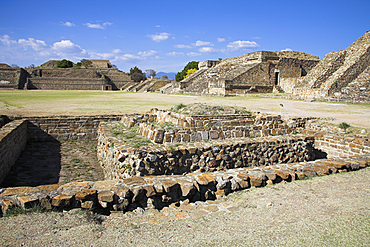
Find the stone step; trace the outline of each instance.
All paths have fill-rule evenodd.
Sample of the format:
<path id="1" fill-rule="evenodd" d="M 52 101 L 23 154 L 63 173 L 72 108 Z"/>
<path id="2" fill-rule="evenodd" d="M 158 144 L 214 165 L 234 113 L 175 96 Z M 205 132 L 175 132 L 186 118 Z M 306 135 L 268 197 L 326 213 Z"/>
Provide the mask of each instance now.
<path id="1" fill-rule="evenodd" d="M 362 156 L 344 159 L 322 160 L 289 164 L 279 164 L 274 166 L 249 168 L 241 168 L 211 173 L 193 173 L 182 176 L 137 177 L 115 180 L 75 182 L 64 184 L 41 185 L 36 187 L 20 187 L 0 189 L 0 202 L 2 215 L 7 215 L 13 208 L 20 207 L 26 209 L 38 205 L 47 210 L 69 210 L 75 208 L 93 209 L 99 212 L 123 211 L 132 210 L 138 207 L 161 209 L 174 203 L 185 201 L 192 202 L 210 200 L 214 200 L 233 192 L 249 188 L 261 187 L 283 182 L 289 182 L 317 175 L 321 176 L 336 173 L 356 170 L 368 167 L 370 163 L 370 156 Z"/>

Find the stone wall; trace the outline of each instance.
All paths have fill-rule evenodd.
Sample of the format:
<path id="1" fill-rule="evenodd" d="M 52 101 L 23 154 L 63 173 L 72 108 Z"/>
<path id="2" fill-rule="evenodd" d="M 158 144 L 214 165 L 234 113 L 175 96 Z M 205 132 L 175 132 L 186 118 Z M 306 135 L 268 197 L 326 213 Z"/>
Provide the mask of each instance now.
<path id="1" fill-rule="evenodd" d="M 26 81 L 26 75 L 27 73 L 24 69 L 20 68 L 13 68 L 9 66 L 4 66 L 0 67 L 0 89 L 21 89 L 23 88 Z"/>
<path id="2" fill-rule="evenodd" d="M 27 121 L 23 119 L 21 120 L 16 120 L 6 124 L 0 130 L 0 183 L 1 183 L 17 159 L 24 148 L 26 144 L 27 140 Z"/>
<path id="3" fill-rule="evenodd" d="M 103 116 L 69 117 L 39 117 L 27 118 L 27 123 L 28 141 L 48 141 L 57 139 L 58 140 L 92 139 L 97 137 L 97 131 L 99 123 L 103 121 L 106 122 L 114 121 L 118 121 L 122 116 L 112 115 L 110 116 Z"/>
<path id="4" fill-rule="evenodd" d="M 245 139 L 236 139 L 225 141 L 214 141 L 166 148 L 162 145 L 150 145 L 140 148 L 131 148 L 110 135 L 109 123 L 100 123 L 99 128 L 99 138 L 98 155 L 102 161 L 102 165 L 106 170 L 106 176 L 118 178 L 113 180 L 90 182 L 75 182 L 62 185 L 58 184 L 44 185 L 33 187 L 0 188 L 0 214 L 6 215 L 11 210 L 16 207 L 29 208 L 38 205 L 47 210 L 69 210 L 75 208 L 91 209 L 96 212 L 108 214 L 113 211 L 125 211 L 132 210 L 138 207 L 160 209 L 171 204 L 186 200 L 193 202 L 200 200 L 212 200 L 219 196 L 224 196 L 231 192 L 253 187 L 259 187 L 282 182 L 288 182 L 316 175 L 325 175 L 356 170 L 370 166 L 370 155 L 363 155 L 369 152 L 369 140 L 365 138 L 345 138 L 305 129 L 305 119 L 294 119 L 286 125 L 292 124 L 307 136 L 278 136 L 265 138 Z M 27 120 L 15 120 L 1 129 L 0 133 L 2 138 L 0 142 L 1 148 L 9 148 L 16 144 L 15 150 L 22 150 L 22 144 L 15 143 L 25 143 L 27 138 Z M 314 158 L 314 147 L 319 147 L 329 154 L 329 159 L 309 161 Z M 55 128 L 58 123 L 53 120 L 49 122 L 45 119 L 43 127 Z M 137 175 L 164 174 L 183 174 L 187 175 L 142 176 Z M 60 124 L 60 130 L 66 131 L 67 127 Z M 106 120 L 113 119 L 117 120 L 121 117 L 115 116 Z M 8 152 L 1 149 L 1 154 Z M 356 157 L 347 157 L 355 154 Z M 132 175 L 136 176 L 124 178 Z"/>
<path id="5" fill-rule="evenodd" d="M 91 182 L 74 182 L 62 185 L 58 184 L 44 185 L 33 187 L 20 187 L 0 189 L 0 206 L 2 215 L 7 215 L 13 208 L 20 207 L 26 209 L 38 205 L 47 210 L 68 210 L 76 208 L 88 209 L 100 213 L 109 214 L 115 211 L 126 211 L 133 210 L 139 207 L 146 209 L 160 209 L 170 205 L 179 206 L 182 201 L 194 202 L 202 200 L 213 200 L 235 191 L 250 188 L 261 187 L 282 182 L 289 182 L 317 175 L 322 176 L 342 172 L 352 171 L 365 168 L 370 166 L 370 156 L 341 159 L 321 160 L 288 164 L 280 164 L 268 167 L 244 168 L 231 169 L 226 171 L 218 171 L 211 173 L 192 173 L 185 176 L 175 176 L 171 175 L 150 177 L 135 177 L 122 179 Z"/>
<path id="6" fill-rule="evenodd" d="M 33 89 L 56 90 L 112 90 L 112 85 L 108 84 L 108 81 L 104 79 L 94 79 L 72 78 L 28 78 L 26 89 Z"/>
<path id="7" fill-rule="evenodd" d="M 344 157 L 359 156 L 367 154 L 370 154 L 370 141 L 368 138 L 350 137 L 345 137 L 337 135 L 329 134 L 322 132 L 317 132 L 313 135 L 315 135 L 315 148 L 316 148 L 326 153 L 328 158 L 339 157 Z M 301 131 L 308 133 L 313 133 L 313 131 Z"/>
<path id="8" fill-rule="evenodd" d="M 204 143 L 183 143 L 179 146 L 150 145 L 138 148 L 132 148 L 126 145 L 125 142 L 112 136 L 110 130 L 111 126 L 101 123 L 99 127 L 98 146 L 98 158 L 102 165 L 106 179 L 119 179 L 134 176 L 183 174 L 196 171 L 206 172 L 210 172 L 241 167 L 271 165 L 279 163 L 306 161 L 314 159 L 313 138 L 298 136 L 282 136 L 259 138 L 237 138 L 220 141 L 211 141 Z"/>

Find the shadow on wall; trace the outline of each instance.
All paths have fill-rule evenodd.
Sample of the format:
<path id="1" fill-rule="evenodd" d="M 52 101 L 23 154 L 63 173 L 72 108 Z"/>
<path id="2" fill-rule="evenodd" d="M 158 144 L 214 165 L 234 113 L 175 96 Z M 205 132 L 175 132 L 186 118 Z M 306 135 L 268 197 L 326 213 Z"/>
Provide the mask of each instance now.
<path id="1" fill-rule="evenodd" d="M 28 142 L 24 150 L 5 178 L 0 187 L 30 186 L 36 187 L 35 186 L 58 183 L 60 170 L 61 170 L 61 155 L 60 142 L 56 140 L 55 141 L 41 142 Z"/>
<path id="2" fill-rule="evenodd" d="M 10 170 L 0 186 L 1 187 L 30 186 L 35 186 L 58 183 L 61 169 L 61 145 L 59 141 L 36 126 L 32 123 L 28 122 L 28 140 L 24 150 L 22 152 L 15 163 Z"/>

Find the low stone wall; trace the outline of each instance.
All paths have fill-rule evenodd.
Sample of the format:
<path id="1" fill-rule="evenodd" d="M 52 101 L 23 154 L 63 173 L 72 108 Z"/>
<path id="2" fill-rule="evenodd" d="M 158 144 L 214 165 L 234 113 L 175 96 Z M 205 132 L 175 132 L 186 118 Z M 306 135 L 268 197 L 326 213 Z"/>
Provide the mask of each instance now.
<path id="1" fill-rule="evenodd" d="M 28 140 L 33 141 L 48 141 L 57 139 L 58 140 L 92 139 L 97 137 L 97 132 L 98 126 L 100 122 L 104 122 L 117 121 L 121 119 L 121 115 L 109 115 L 107 116 L 93 116 L 71 117 L 38 117 L 28 118 Z"/>
<path id="2" fill-rule="evenodd" d="M 315 147 L 320 150 L 326 153 L 328 158 L 337 157 L 349 157 L 353 156 L 360 155 L 370 154 L 370 141 L 368 138 L 350 137 L 345 137 L 337 135 L 329 134 L 322 132 L 314 132 L 315 140 Z M 312 134 L 314 131 L 301 131 Z"/>
<path id="3" fill-rule="evenodd" d="M 0 183 L 1 183 L 17 159 L 24 148 L 26 144 L 27 140 L 27 121 L 23 119 L 22 120 L 18 120 L 5 124 L 0 130 Z"/>
<path id="4" fill-rule="evenodd" d="M 183 174 L 199 170 L 210 172 L 240 167 L 271 165 L 278 163 L 287 162 L 309 161 L 314 159 L 313 138 L 300 136 L 271 136 L 263 138 L 244 138 L 220 141 L 211 141 L 202 143 L 198 142 L 192 143 L 183 143 L 179 146 L 150 145 L 138 148 L 131 148 L 126 145 L 125 141 L 113 137 L 111 133 L 113 125 L 105 123 L 101 123 L 98 132 L 98 156 L 104 171 L 106 179 L 116 179 L 134 176 L 177 174 Z"/>
<path id="5" fill-rule="evenodd" d="M 370 155 L 361 157 L 331 160 L 321 160 L 289 164 L 279 164 L 274 166 L 250 168 L 241 168 L 211 173 L 194 173 L 183 176 L 177 176 L 135 177 L 123 179 L 91 182 L 75 182 L 62 185 L 58 184 L 44 185 L 33 187 L 20 187 L 0 189 L 0 201 L 1 213 L 6 216 L 14 207 L 30 208 L 38 204 L 46 210 L 69 210 L 75 208 L 81 208 L 93 210 L 96 212 L 108 214 L 113 211 L 125 211 L 132 210 L 138 207 L 149 209 L 153 208 L 160 209 L 168 205 L 179 206 L 179 201 L 195 202 L 201 200 L 212 200 L 232 192 L 248 188 L 260 187 L 281 182 L 288 182 L 316 175 L 322 176 L 340 172 L 354 171 L 370 166 Z"/>
<path id="6" fill-rule="evenodd" d="M 141 134 L 153 142 L 162 144 L 180 143 L 227 139 L 232 138 L 253 137 L 261 137 L 273 135 L 283 135 L 295 132 L 297 127 L 304 127 L 306 122 L 311 118 L 292 118 L 287 121 L 283 121 L 279 115 L 268 115 L 258 114 L 256 117 L 249 114 L 236 114 L 211 116 L 203 115 L 196 115 L 190 116 L 168 111 L 161 111 L 153 108 L 148 114 L 133 114 L 123 116 L 120 122 L 124 124 L 127 128 L 138 126 Z"/>

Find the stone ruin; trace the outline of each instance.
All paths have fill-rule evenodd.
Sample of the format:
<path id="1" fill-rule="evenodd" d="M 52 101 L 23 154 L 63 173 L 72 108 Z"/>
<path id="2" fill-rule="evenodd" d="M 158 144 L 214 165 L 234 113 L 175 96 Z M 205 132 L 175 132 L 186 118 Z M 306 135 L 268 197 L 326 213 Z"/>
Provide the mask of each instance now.
<path id="1" fill-rule="evenodd" d="M 346 49 L 329 53 L 304 77 L 299 79 L 293 90 L 293 95 L 297 96 L 304 99 L 330 99 L 338 101 L 361 102 L 370 102 L 370 31 L 367 31 L 366 33 L 353 43 Z"/>
<path id="2" fill-rule="evenodd" d="M 224 96 L 241 95 L 252 93 L 292 92 L 292 89 L 298 79 L 305 75 L 321 60 L 316 56 L 301 52 L 291 51 L 270 52 L 268 51 L 260 51 L 258 52 L 248 53 L 243 56 L 226 59 L 219 61 L 203 61 L 198 64 L 199 70 L 189 76 L 180 82 L 177 88 L 173 88 L 173 90 L 180 93 L 203 94 L 208 94 Z"/>
<path id="3" fill-rule="evenodd" d="M 133 82 L 126 73 L 113 68 L 108 60 L 90 60 L 93 67 L 77 70 L 56 68 L 56 61 L 52 60 L 35 69 L 12 68 L 5 64 L 0 64 L 0 89 L 46 89 L 69 90 L 120 90 L 138 92 L 158 91 L 156 92 L 200 94 L 224 96 L 243 95 L 253 93 L 290 93 L 296 98 L 313 100 L 314 99 L 334 101 L 357 102 L 370 102 L 370 31 L 368 31 L 346 49 L 329 53 L 321 60 L 316 56 L 301 52 L 293 51 L 280 51 L 274 52 L 262 51 L 245 54 L 244 56 L 215 61 L 210 60 L 199 62 L 199 70 L 180 82 L 169 80 L 149 79 L 143 82 Z"/>
<path id="4" fill-rule="evenodd" d="M 59 90 L 117 90 L 139 92 L 160 91 L 160 88 L 172 83 L 172 80 L 153 79 L 149 79 L 143 82 L 134 82 L 128 74 L 113 67 L 109 60 L 88 60 L 92 63 L 87 68 L 83 67 L 78 69 L 72 68 L 57 68 L 57 60 L 51 60 L 46 62 L 38 67 L 31 69 L 13 68 L 5 64 L 0 64 L 0 89 L 20 89 Z"/>
<path id="5" fill-rule="evenodd" d="M 313 100 L 313 99 L 334 101 L 370 103 L 370 31 L 368 31 L 346 49 L 329 53 L 321 60 L 316 56 L 301 52 L 291 51 L 270 52 L 266 51 L 253 52 L 240 57 L 236 57 L 218 61 L 205 61 L 198 63 L 199 70 L 172 87 L 169 91 L 178 93 L 205 94 L 224 96 L 243 95 L 253 93 L 290 93 L 296 98 Z"/>
<path id="6" fill-rule="evenodd" d="M 106 214 L 129 211 L 139 208 L 160 210 L 170 205 L 177 207 L 183 202 L 189 203 L 220 198 L 234 191 L 292 181 L 315 175 L 325 175 L 356 170 L 370 166 L 370 142 L 368 138 L 358 137 L 348 137 L 333 133 L 323 132 L 320 126 L 315 124 L 316 118 L 294 118 L 283 120 L 281 116 L 250 112 L 243 108 L 216 106 L 207 106 L 197 104 L 188 106 L 179 105 L 168 111 L 153 109 L 146 114 L 132 114 L 121 116 L 58 118 L 35 118 L 14 120 L 0 128 L 0 179 L 2 181 L 28 141 L 42 141 L 52 138 L 60 140 L 87 138 L 96 138 L 98 143 L 97 155 L 105 174 L 106 181 L 96 181 L 75 182 L 64 184 L 45 184 L 33 187 L 0 188 L 0 211 L 4 216 L 15 207 L 30 208 L 38 204 L 46 210 L 68 210 L 76 208 L 83 208 Z"/>

